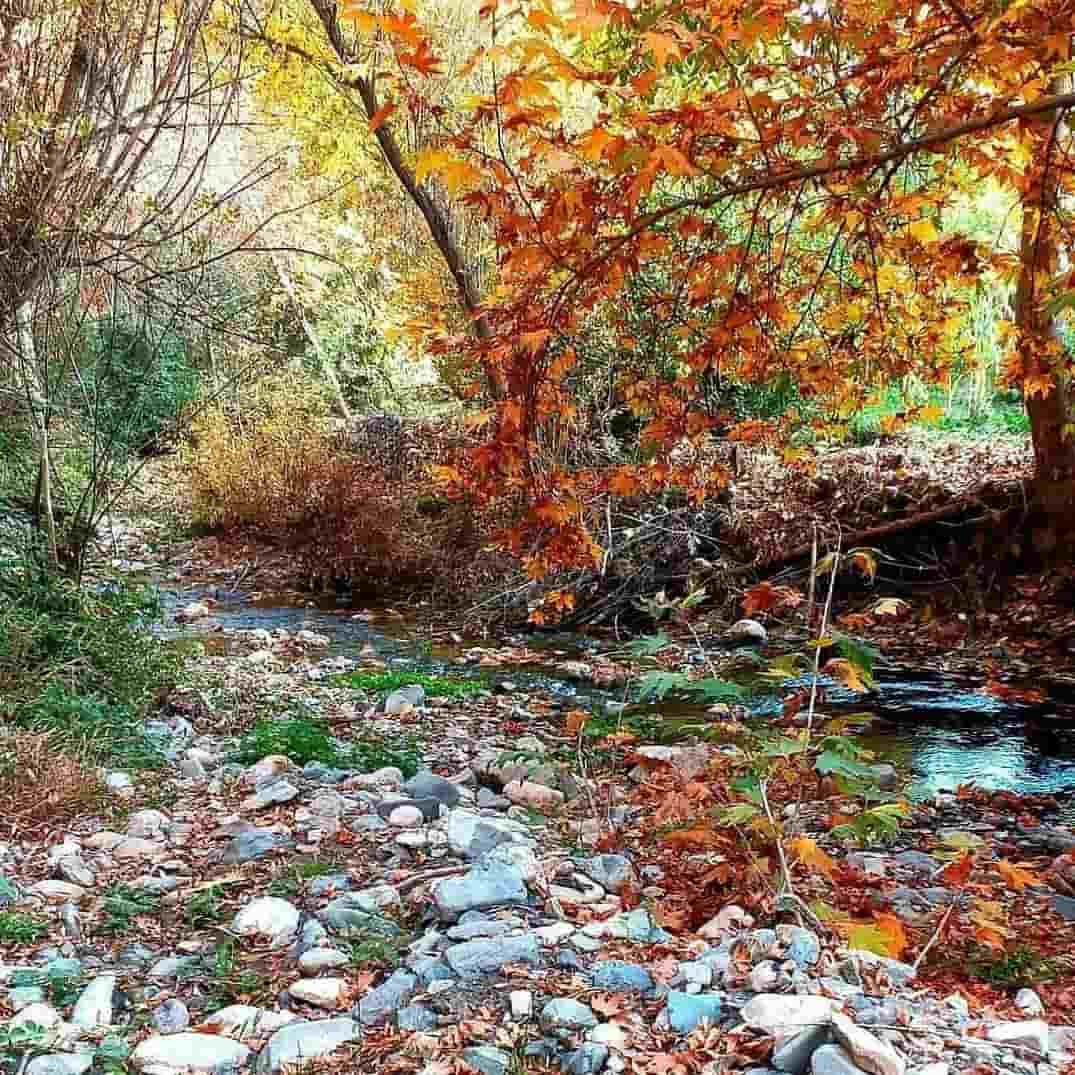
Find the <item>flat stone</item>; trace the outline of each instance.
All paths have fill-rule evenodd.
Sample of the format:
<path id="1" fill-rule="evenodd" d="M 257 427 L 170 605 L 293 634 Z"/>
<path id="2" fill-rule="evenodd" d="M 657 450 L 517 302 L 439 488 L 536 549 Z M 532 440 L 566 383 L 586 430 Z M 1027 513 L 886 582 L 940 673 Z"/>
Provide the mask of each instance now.
<path id="1" fill-rule="evenodd" d="M 707 995 L 691 994 L 678 990 L 672 990 L 668 993 L 666 1009 L 669 1025 L 674 1032 L 688 1034 L 703 1023 L 716 1024 L 721 1016 L 723 998 L 719 995 L 711 994 Z"/>
<path id="2" fill-rule="evenodd" d="M 851 1019 L 839 1012 L 834 1012 L 831 1017 L 832 1031 L 837 1041 L 859 1067 L 872 1075 L 906 1075 L 906 1061 L 892 1046 L 878 1038 L 865 1028 L 857 1026 Z M 1046 1026 L 1046 1049 L 1047 1045 L 1047 1030 Z"/>
<path id="3" fill-rule="evenodd" d="M 237 1004 L 223 1008 L 204 1019 L 204 1024 L 219 1029 L 222 1034 L 244 1041 L 255 1039 L 262 1039 L 275 1033 L 283 1027 L 304 1021 L 296 1013 L 284 1011 L 280 1012 L 243 1004 Z"/>
<path id="4" fill-rule="evenodd" d="M 837 1006 L 835 1002 L 825 997 L 806 995 L 761 994 L 752 998 L 740 1011 L 740 1018 L 747 1025 L 771 1035 L 780 1042 L 814 1026 L 829 1026 L 833 1012 Z"/>
<path id="5" fill-rule="evenodd" d="M 323 978 L 309 978 L 301 979 L 288 987 L 289 994 L 295 999 L 314 1006 L 330 1010 L 336 1010 L 346 994 L 347 984 L 346 979 L 327 977 Z"/>
<path id="6" fill-rule="evenodd" d="M 162 841 L 152 840 L 136 837 L 127 837 L 119 844 L 114 847 L 111 852 L 114 858 L 121 861 L 143 858 L 152 858 L 162 853 L 167 849 Z"/>
<path id="7" fill-rule="evenodd" d="M 319 912 L 319 917 L 328 928 L 345 937 L 372 933 L 392 937 L 400 935 L 400 928 L 388 918 L 367 910 L 356 901 L 356 893 L 347 893 L 335 899 Z"/>
<path id="8" fill-rule="evenodd" d="M 607 960 L 594 963 L 591 972 L 591 983 L 594 988 L 614 992 L 630 992 L 651 993 L 655 987 L 655 983 L 649 971 L 643 966 L 620 960 Z"/>
<path id="9" fill-rule="evenodd" d="M 346 965 L 350 962 L 350 957 L 345 953 L 337 949 L 326 947 L 314 947 L 303 952 L 298 961 L 299 969 L 306 974 L 316 974 L 322 971 Z"/>
<path id="10" fill-rule="evenodd" d="M 331 1054 L 343 1045 L 360 1039 L 362 1034 L 361 1024 L 352 1019 L 341 1017 L 311 1022 L 295 1023 L 276 1031 L 259 1054 L 257 1062 L 257 1071 L 265 1073 L 278 1073 L 284 1070 Z"/>
<path id="11" fill-rule="evenodd" d="M 28 893 L 50 902 L 80 902 L 86 894 L 84 888 L 77 884 L 59 880 L 44 880 L 34 884 L 27 889 Z"/>
<path id="12" fill-rule="evenodd" d="M 544 1029 L 586 1030 L 597 1025 L 598 1020 L 589 1006 L 570 998 L 558 998 L 548 1002 L 540 1013 L 540 1023 Z"/>
<path id="13" fill-rule="evenodd" d="M 279 779 L 261 787 L 252 795 L 243 800 L 240 805 L 240 809 L 246 811 L 254 811 L 289 802 L 298 797 L 300 793 L 300 789 L 285 779 Z"/>
<path id="14" fill-rule="evenodd" d="M 560 1064 L 565 1075 L 594 1075 L 604 1069 L 609 1058 L 609 1049 L 603 1044 L 591 1042 L 585 1042 L 577 1049 L 565 1055 Z"/>
<path id="15" fill-rule="evenodd" d="M 86 986 L 76 1002 L 69 1021 L 74 1025 L 84 1028 L 102 1027 L 110 1025 L 113 1017 L 113 1000 L 117 979 L 113 973 L 99 976 Z"/>
<path id="16" fill-rule="evenodd" d="M 473 1068 L 482 1075 L 507 1075 L 512 1059 L 509 1053 L 491 1046 L 478 1046 L 465 1049 L 461 1057 L 464 1063 Z"/>
<path id="17" fill-rule="evenodd" d="M 416 1032 L 423 1033 L 435 1030 L 439 1024 L 437 1013 L 423 1004 L 410 1004 L 399 1009 L 396 1015 L 397 1027 L 404 1032 Z"/>
<path id="18" fill-rule="evenodd" d="M 297 933 L 301 916 L 299 910 L 292 904 L 282 898 L 268 896 L 255 899 L 242 908 L 233 919 L 231 929 L 242 937 L 266 937 L 272 948 L 280 948 L 291 942 Z"/>
<path id="19" fill-rule="evenodd" d="M 227 865 L 235 865 L 263 859 L 278 852 L 294 850 L 295 842 L 289 835 L 269 829 L 252 829 L 237 834 L 228 842 L 221 855 L 221 863 Z"/>
<path id="20" fill-rule="evenodd" d="M 991 1027 L 988 1032 L 988 1039 L 993 1042 L 1020 1046 L 1046 1056 L 1049 1049 L 1049 1025 L 1042 1020 L 1027 1020 L 1016 1022 L 1007 1022 Z"/>
<path id="21" fill-rule="evenodd" d="M 837 1045 L 824 1045 L 815 1051 L 811 1059 L 811 1069 L 812 1075 L 867 1075 L 864 1071 L 855 1064 L 847 1052 L 841 1047 Z"/>
<path id="22" fill-rule="evenodd" d="M 453 853 L 469 859 L 479 859 L 498 845 L 514 843 L 533 844 L 533 840 L 528 831 L 520 824 L 504 818 L 487 818 L 462 808 L 456 808 L 449 814 L 446 828 L 449 845 Z"/>
<path id="23" fill-rule="evenodd" d="M 363 996 L 356 1008 L 355 1013 L 362 1025 L 372 1027 L 385 1025 L 390 1021 L 398 1009 L 408 1003 L 418 989 L 418 980 L 416 976 L 404 970 L 397 970 L 384 982 Z"/>
<path id="24" fill-rule="evenodd" d="M 527 898 L 527 888 L 519 871 L 506 864 L 488 861 L 475 866 L 465 876 L 448 878 L 438 884 L 433 894 L 434 903 L 442 919 L 453 921 L 467 911 L 484 909 L 509 904 L 524 904 Z"/>
<path id="25" fill-rule="evenodd" d="M 83 1075 L 91 1068 L 94 1056 L 90 1053 L 50 1053 L 34 1057 L 25 1068 L 25 1075 Z"/>
<path id="26" fill-rule="evenodd" d="M 186 1032 L 173 1035 L 151 1037 L 140 1043 L 131 1054 L 130 1063 L 135 1069 L 148 1075 L 201 1075 L 228 1075 L 242 1070 L 249 1063 L 252 1053 L 245 1045 L 217 1035 Z"/>
<path id="27" fill-rule="evenodd" d="M 540 949 L 536 936 L 530 932 L 516 936 L 474 940 L 451 946 L 444 952 L 444 958 L 454 973 L 460 978 L 467 980 L 489 976 L 498 973 L 506 964 L 517 963 L 536 965 L 541 963 Z"/>
<path id="28" fill-rule="evenodd" d="M 449 808 L 455 807 L 462 796 L 459 787 L 450 781 L 426 770 L 418 773 L 403 785 L 403 792 L 415 799 L 430 798 Z"/>

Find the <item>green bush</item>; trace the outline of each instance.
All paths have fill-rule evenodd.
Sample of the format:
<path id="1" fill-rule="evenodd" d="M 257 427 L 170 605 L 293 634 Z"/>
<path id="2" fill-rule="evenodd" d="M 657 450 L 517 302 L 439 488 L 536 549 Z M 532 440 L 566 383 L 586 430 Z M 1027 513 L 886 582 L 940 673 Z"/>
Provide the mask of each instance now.
<path id="1" fill-rule="evenodd" d="M 92 401 L 90 417 L 95 428 L 112 450 L 130 453 L 162 448 L 170 438 L 181 415 L 198 397 L 202 377 L 191 363 L 185 340 L 173 331 L 129 316 L 119 315 L 102 319 L 89 327 L 86 342 L 87 356 L 81 379 L 86 388 L 85 397 Z"/>
<path id="2" fill-rule="evenodd" d="M 31 915 L 18 912 L 5 911 L 0 913 L 0 943 L 9 944 L 33 944 L 48 934 L 48 924 L 40 919 Z"/>
<path id="3" fill-rule="evenodd" d="M 347 685 L 372 693 L 387 693 L 406 686 L 421 685 L 429 697 L 463 698 L 488 690 L 490 686 L 484 680 L 444 677 L 408 671 L 381 671 L 375 672 L 357 672 L 346 676 Z"/>

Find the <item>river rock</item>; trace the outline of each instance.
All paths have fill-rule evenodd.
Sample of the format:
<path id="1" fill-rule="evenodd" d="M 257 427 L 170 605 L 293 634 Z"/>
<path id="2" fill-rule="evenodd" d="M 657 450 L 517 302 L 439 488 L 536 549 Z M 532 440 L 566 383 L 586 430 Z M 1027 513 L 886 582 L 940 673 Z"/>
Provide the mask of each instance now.
<path id="1" fill-rule="evenodd" d="M 390 1021 L 398 1009 L 408 1003 L 418 990 L 418 980 L 416 976 L 404 970 L 397 970 L 383 983 L 363 996 L 354 1012 L 363 1026 L 375 1027 L 384 1025 Z"/>
<path id="2" fill-rule="evenodd" d="M 289 995 L 298 1000 L 322 1008 L 333 1010 L 337 1009 L 346 994 L 347 986 L 346 980 L 341 978 L 307 978 L 297 981 L 288 987 Z"/>
<path id="3" fill-rule="evenodd" d="M 254 811 L 289 802 L 298 797 L 300 793 L 300 789 L 285 779 L 277 779 L 261 787 L 252 795 L 244 799 L 239 806 L 242 811 Z"/>
<path id="4" fill-rule="evenodd" d="M 516 936 L 474 940 L 451 946 L 444 952 L 444 958 L 451 970 L 460 978 L 468 980 L 490 976 L 497 973 L 508 963 L 541 964 L 541 958 L 538 940 L 532 932 Z"/>
<path id="5" fill-rule="evenodd" d="M 408 804 L 403 804 L 392 809 L 387 819 L 389 824 L 398 828 L 416 828 L 421 826 L 425 821 L 421 810 L 415 806 Z"/>
<path id="6" fill-rule="evenodd" d="M 504 796 L 515 804 L 545 813 L 551 813 L 560 809 L 565 804 L 565 797 L 563 793 L 550 787 L 531 781 L 512 780 L 504 787 Z"/>
<path id="7" fill-rule="evenodd" d="M 48 1053 L 34 1057 L 25 1067 L 25 1075 L 84 1075 L 91 1067 L 93 1063 L 93 1053 Z"/>
<path id="8" fill-rule="evenodd" d="M 562 1058 L 561 1067 L 565 1075 L 594 1075 L 604 1069 L 609 1057 L 609 1049 L 603 1044 L 591 1042 L 585 1042 Z"/>
<path id="9" fill-rule="evenodd" d="M 528 831 L 519 823 L 500 818 L 487 818 L 462 808 L 455 808 L 448 816 L 446 829 L 449 845 L 453 853 L 469 859 L 479 859 L 500 844 L 518 844 L 533 845 L 533 840 Z"/>
<path id="10" fill-rule="evenodd" d="M 267 755 L 243 771 L 241 778 L 242 783 L 251 788 L 257 788 L 268 785 L 278 780 L 285 774 L 294 769 L 294 763 L 284 755 Z"/>
<path id="11" fill-rule="evenodd" d="M 340 950 L 328 947 L 314 947 L 303 952 L 298 961 L 299 968 L 303 973 L 314 975 L 326 970 L 346 965 L 350 962 L 350 957 Z"/>
<path id="12" fill-rule="evenodd" d="M 678 990 L 671 990 L 668 995 L 666 1011 L 670 1028 L 679 1034 L 688 1034 L 703 1023 L 716 1024 L 720 1019 L 722 1008 L 722 997 L 718 995 L 691 994 Z"/>
<path id="13" fill-rule="evenodd" d="M 739 620 L 726 630 L 722 637 L 725 642 L 735 644 L 764 645 L 768 640 L 768 631 L 761 623 L 754 619 L 745 618 Z"/>
<path id="14" fill-rule="evenodd" d="M 254 1039 L 261 1039 L 276 1033 L 282 1027 L 304 1021 L 296 1013 L 285 1011 L 276 1011 L 243 1004 L 235 1004 L 222 1009 L 205 1018 L 204 1022 L 206 1026 L 218 1029 L 220 1033 L 244 1042 Z"/>
<path id="15" fill-rule="evenodd" d="M 988 1037 L 991 1042 L 1020 1046 L 1043 1055 L 1048 1054 L 1049 1044 L 1049 1025 L 1042 1020 L 1028 1020 L 1026 1021 L 1001 1023 L 989 1029 Z"/>
<path id="16" fill-rule="evenodd" d="M 383 704 L 383 710 L 386 715 L 392 716 L 399 715 L 424 704 L 426 697 L 425 689 L 419 683 L 400 688 L 390 693 L 386 698 Z"/>
<path id="17" fill-rule="evenodd" d="M 862 1068 L 858 1067 L 846 1051 L 838 1045 L 822 1045 L 812 1056 L 810 1069 L 813 1075 L 867 1075 Z"/>
<path id="18" fill-rule="evenodd" d="M 1040 997 L 1034 990 L 1027 988 L 1022 988 L 1015 994 L 1014 1003 L 1019 1009 L 1029 1016 L 1034 1017 L 1042 1015 L 1045 1010 L 1044 1005 Z"/>
<path id="19" fill-rule="evenodd" d="M 627 857 L 617 854 L 600 854 L 584 860 L 578 863 L 580 870 L 588 877 L 609 892 L 620 893 L 624 887 L 635 880 L 635 873 L 633 865 Z"/>
<path id="20" fill-rule="evenodd" d="M 829 1025 L 836 1003 L 825 997 L 806 995 L 762 994 L 752 998 L 740 1011 L 740 1018 L 747 1025 L 771 1035 L 780 1042 L 799 1033 L 806 1028 L 818 1025 Z"/>
<path id="21" fill-rule="evenodd" d="M 282 948 L 293 939 L 298 930 L 301 914 L 295 906 L 282 898 L 267 896 L 254 899 L 238 912 L 232 922 L 232 931 L 243 937 L 267 937 L 272 948 Z"/>
<path id="22" fill-rule="evenodd" d="M 527 901 L 527 889 L 519 870 L 507 864 L 486 860 L 472 868 L 465 876 L 448 878 L 438 884 L 433 894 L 434 902 L 442 919 L 453 921 L 467 911 L 478 910 L 508 904 L 521 904 Z"/>
<path id="23" fill-rule="evenodd" d="M 344 936 L 365 933 L 374 933 L 384 936 L 398 936 L 400 932 L 399 927 L 388 918 L 368 910 L 368 904 L 359 900 L 356 893 L 345 893 L 331 902 L 318 913 L 325 926 Z"/>
<path id="24" fill-rule="evenodd" d="M 542 1010 L 539 1017 L 541 1026 L 547 1030 L 567 1030 L 571 1031 L 588 1029 L 597 1025 L 598 1020 L 589 1006 L 571 998 L 558 998 L 548 1002 Z"/>
<path id="25" fill-rule="evenodd" d="M 76 1002 L 70 1018 L 71 1024 L 84 1028 L 104 1027 L 111 1024 L 113 1016 L 113 1000 L 117 979 L 113 973 L 97 976 L 83 991 Z"/>
<path id="26" fill-rule="evenodd" d="M 418 773 L 403 785 L 403 792 L 414 799 L 422 799 L 429 798 L 435 800 L 449 809 L 456 806 L 462 796 L 458 785 L 427 770 Z"/>
<path id="27" fill-rule="evenodd" d="M 831 1017 L 832 1032 L 856 1065 L 872 1075 L 906 1075 L 906 1061 L 892 1046 L 881 1040 L 864 1028 L 856 1025 L 851 1019 L 839 1012 L 834 1012 Z"/>
<path id="28" fill-rule="evenodd" d="M 477 1046 L 465 1049 L 462 1053 L 461 1058 L 466 1065 L 483 1075 L 506 1075 L 511 1065 L 512 1059 L 511 1055 L 500 1049 L 490 1046 Z"/>
<path id="29" fill-rule="evenodd" d="M 190 1015 L 186 1005 L 180 999 L 172 998 L 165 1001 L 153 1010 L 152 1015 L 153 1024 L 161 1034 L 175 1034 L 186 1030 L 190 1025 Z"/>
<path id="30" fill-rule="evenodd" d="M 809 1070 L 812 1057 L 817 1049 L 826 1045 L 830 1039 L 830 1029 L 828 1025 L 806 1028 L 792 1037 L 788 1038 L 774 1049 L 772 1056 L 772 1064 L 777 1070 L 795 1075 L 804 1075 Z"/>
<path id="31" fill-rule="evenodd" d="M 130 1063 L 135 1069 L 148 1075 L 228 1075 L 246 1068 L 252 1055 L 250 1049 L 241 1043 L 216 1035 L 185 1032 L 180 1034 L 151 1037 L 140 1043 L 131 1054 Z"/>
<path id="32" fill-rule="evenodd" d="M 275 1032 L 258 1056 L 257 1067 L 258 1072 L 275 1075 L 289 1068 L 331 1054 L 343 1045 L 361 1038 L 362 1028 L 356 1020 L 341 1017 L 312 1022 L 294 1023 Z"/>
<path id="33" fill-rule="evenodd" d="M 655 987 L 654 979 L 648 970 L 641 965 L 619 960 L 608 960 L 595 962 L 590 971 L 591 982 L 594 988 L 614 992 L 630 992 L 651 993 Z"/>
<path id="34" fill-rule="evenodd" d="M 96 882 L 96 875 L 79 854 L 73 853 L 59 859 L 56 865 L 57 871 L 62 879 L 84 889 L 93 887 Z"/>
<path id="35" fill-rule="evenodd" d="M 176 610 L 174 618 L 177 623 L 193 623 L 207 618 L 210 614 L 210 610 L 207 604 L 203 602 L 192 602 Z"/>

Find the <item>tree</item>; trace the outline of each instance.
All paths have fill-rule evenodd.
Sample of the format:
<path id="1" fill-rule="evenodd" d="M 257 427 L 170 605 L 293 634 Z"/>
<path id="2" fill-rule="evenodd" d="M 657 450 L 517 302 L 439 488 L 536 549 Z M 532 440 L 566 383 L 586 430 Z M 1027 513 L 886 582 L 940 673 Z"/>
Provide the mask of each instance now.
<path id="1" fill-rule="evenodd" d="M 845 419 L 880 387 L 910 372 L 942 383 L 969 346 L 963 323 L 969 291 L 984 273 L 1019 282 L 1005 378 L 1027 398 L 1036 455 L 1035 501 L 1050 532 L 1066 528 L 1075 494 L 1069 384 L 1071 358 L 1054 339 L 1052 312 L 1069 287 L 1075 145 L 1067 117 L 1075 102 L 1069 83 L 1075 0 L 1021 0 L 1011 3 L 930 0 L 918 5 L 848 2 L 808 7 L 786 0 L 759 6 L 745 0 L 694 0 L 664 7 L 577 0 L 565 10 L 540 0 L 506 10 L 493 0 L 483 5 L 490 41 L 473 62 L 497 65 L 496 88 L 455 121 L 426 159 L 447 180 L 465 168 L 481 177 L 465 199 L 468 209 L 494 222 L 499 260 L 495 291 L 482 310 L 489 331 L 480 338 L 446 337 L 443 349 L 470 348 L 507 388 L 466 482 L 490 495 L 526 487 L 533 507 L 515 547 L 530 550 L 533 570 L 595 555 L 583 508 L 586 490 L 633 492 L 648 485 L 675 483 L 701 495 L 720 478 L 667 461 L 596 476 L 545 455 L 542 430 L 570 415 L 577 339 L 592 318 L 610 319 L 623 352 L 639 346 L 621 314 L 625 290 L 644 265 L 664 282 L 644 298 L 651 324 L 668 324 L 675 375 L 626 376 L 617 390 L 646 423 L 645 436 L 664 451 L 706 438 L 715 421 L 704 405 L 706 384 L 715 376 L 761 385 L 789 375 L 827 425 Z M 948 229 L 951 199 L 988 179 L 1012 191 L 1023 210 L 1019 249 L 992 248 Z M 374 14 L 356 7 L 347 10 L 360 31 L 392 41 L 401 69 L 428 64 L 432 47 L 403 13 Z M 780 437 L 780 426 L 754 424 L 732 435 Z M 508 21 L 525 27 L 505 42 L 495 32 Z"/>

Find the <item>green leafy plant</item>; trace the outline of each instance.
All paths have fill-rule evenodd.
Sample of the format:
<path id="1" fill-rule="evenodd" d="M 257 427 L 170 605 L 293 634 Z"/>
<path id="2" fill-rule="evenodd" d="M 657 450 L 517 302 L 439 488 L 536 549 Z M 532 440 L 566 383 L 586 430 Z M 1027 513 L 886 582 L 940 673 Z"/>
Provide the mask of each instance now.
<path id="1" fill-rule="evenodd" d="M 9 944 L 32 944 L 46 936 L 49 928 L 46 922 L 30 914 L 12 911 L 0 911 L 0 943 Z"/>
<path id="2" fill-rule="evenodd" d="M 1061 972 L 1061 966 L 1057 960 L 1047 957 L 1030 947 L 1022 946 L 1001 953 L 983 946 L 976 946 L 972 951 L 965 965 L 970 975 L 996 986 L 1007 988 L 1028 987 L 1055 980 Z"/>
<path id="3" fill-rule="evenodd" d="M 84 983 L 84 978 L 78 965 L 58 960 L 55 964 L 45 969 L 24 968 L 16 969 L 11 976 L 11 985 L 18 988 L 33 987 L 44 987 L 51 1002 L 57 1007 L 66 1007 L 76 1000 Z"/>
<path id="4" fill-rule="evenodd" d="M 103 900 L 104 919 L 100 927 L 102 932 L 115 935 L 126 932 L 132 928 L 134 919 L 138 916 L 156 913 L 159 907 L 160 897 L 156 893 L 122 884 L 115 884 L 110 887 Z"/>
<path id="5" fill-rule="evenodd" d="M 900 834 L 903 821 L 907 818 L 910 812 L 909 806 L 903 802 L 887 802 L 865 809 L 850 822 L 835 827 L 830 831 L 836 839 L 852 842 L 861 847 L 888 844 L 895 840 Z"/>
<path id="6" fill-rule="evenodd" d="M 130 1047 L 124 1039 L 113 1035 L 103 1038 L 94 1052 L 94 1065 L 107 1075 L 127 1075 L 128 1071 L 127 1062 L 131 1053 Z"/>
<path id="7" fill-rule="evenodd" d="M 222 898 L 224 890 L 222 885 L 211 885 L 198 892 L 187 901 L 183 909 L 183 917 L 192 928 L 196 928 L 217 923 L 223 919 L 224 915 L 222 904 Z"/>
<path id="8" fill-rule="evenodd" d="M 241 1000 L 252 1003 L 267 999 L 272 985 L 267 978 L 255 971 L 242 966 L 236 946 L 233 942 L 222 942 L 216 946 L 206 966 L 211 1004 L 215 1007 L 225 1006 Z"/>
<path id="9" fill-rule="evenodd" d="M 658 670 L 646 675 L 639 685 L 638 691 L 640 700 L 645 701 L 652 700 L 661 701 L 671 694 L 683 695 L 701 703 L 723 702 L 739 700 L 743 693 L 742 688 L 736 684 L 715 678 L 692 679 L 687 673 Z"/>

